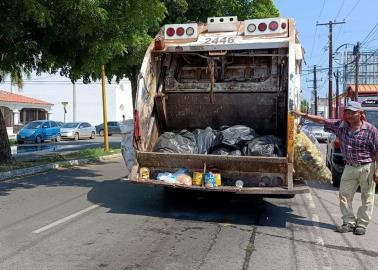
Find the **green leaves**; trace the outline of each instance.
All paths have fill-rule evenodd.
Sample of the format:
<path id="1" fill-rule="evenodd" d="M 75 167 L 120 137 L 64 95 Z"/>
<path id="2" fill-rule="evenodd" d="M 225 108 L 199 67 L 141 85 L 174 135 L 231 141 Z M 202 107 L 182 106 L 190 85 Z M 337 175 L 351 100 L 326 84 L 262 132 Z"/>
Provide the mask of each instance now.
<path id="1" fill-rule="evenodd" d="M 199 21 L 206 22 L 207 18 L 215 16 L 238 16 L 238 19 L 241 20 L 257 18 L 278 17 L 279 13 L 275 7 L 272 0 L 211 0 L 207 1 L 199 0 L 165 0 L 164 2 L 167 8 L 168 14 L 163 23 L 184 23 L 190 21 L 198 22 Z"/>
<path id="2" fill-rule="evenodd" d="M 164 16 L 165 6 L 158 0 L 126 0 L 122 1 L 114 0 L 67 0 L 61 1 L 39 0 L 24 0 L 10 1 L 0 0 L 0 19 L 2 23 L 0 27 L 0 70 L 6 73 L 19 74 L 26 71 L 47 72 L 53 73 L 58 72 L 74 81 L 84 76 L 88 82 L 100 78 L 100 68 L 102 64 L 109 64 L 121 58 L 130 57 L 132 63 L 142 62 L 140 52 L 146 49 L 146 36 L 149 31 L 157 29 Z M 114 74 L 107 72 L 108 78 L 114 75 L 121 76 L 122 72 L 119 70 Z M 138 62 L 134 59 L 138 57 Z"/>

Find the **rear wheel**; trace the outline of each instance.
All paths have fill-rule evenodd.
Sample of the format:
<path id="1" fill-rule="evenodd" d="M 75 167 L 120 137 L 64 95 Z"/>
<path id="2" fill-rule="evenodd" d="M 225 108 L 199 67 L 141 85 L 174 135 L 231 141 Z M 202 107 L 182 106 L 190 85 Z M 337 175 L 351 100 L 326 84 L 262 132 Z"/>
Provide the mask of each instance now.
<path id="1" fill-rule="evenodd" d="M 60 142 L 61 140 L 61 136 L 62 135 L 58 134 L 55 139 L 56 142 Z"/>
<path id="2" fill-rule="evenodd" d="M 35 143 L 40 144 L 42 141 L 42 137 L 39 135 L 38 135 L 35 140 Z"/>
<path id="3" fill-rule="evenodd" d="M 74 134 L 74 139 L 75 141 L 79 140 L 79 134 L 77 133 Z"/>

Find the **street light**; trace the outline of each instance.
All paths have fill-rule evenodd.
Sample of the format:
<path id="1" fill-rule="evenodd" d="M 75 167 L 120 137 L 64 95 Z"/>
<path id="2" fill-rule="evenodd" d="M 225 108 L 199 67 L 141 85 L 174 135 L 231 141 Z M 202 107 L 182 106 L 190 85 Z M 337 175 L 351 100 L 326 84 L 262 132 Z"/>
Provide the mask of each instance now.
<path id="1" fill-rule="evenodd" d="M 66 115 L 67 111 L 66 107 L 68 103 L 68 102 L 65 101 L 63 102 L 62 103 L 64 111 L 64 124 L 66 121 Z"/>

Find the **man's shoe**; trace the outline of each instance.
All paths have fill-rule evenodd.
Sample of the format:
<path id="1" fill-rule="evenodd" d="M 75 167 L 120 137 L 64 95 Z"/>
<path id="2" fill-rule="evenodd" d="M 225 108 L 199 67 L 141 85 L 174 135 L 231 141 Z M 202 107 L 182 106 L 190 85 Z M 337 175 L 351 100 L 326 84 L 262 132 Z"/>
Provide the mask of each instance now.
<path id="1" fill-rule="evenodd" d="M 354 231 L 354 234 L 357 235 L 365 235 L 366 232 L 366 228 L 359 226 L 357 226 Z"/>
<path id="2" fill-rule="evenodd" d="M 337 226 L 336 228 L 336 232 L 343 233 L 351 232 L 354 231 L 355 227 L 353 224 L 345 223 L 340 226 Z"/>

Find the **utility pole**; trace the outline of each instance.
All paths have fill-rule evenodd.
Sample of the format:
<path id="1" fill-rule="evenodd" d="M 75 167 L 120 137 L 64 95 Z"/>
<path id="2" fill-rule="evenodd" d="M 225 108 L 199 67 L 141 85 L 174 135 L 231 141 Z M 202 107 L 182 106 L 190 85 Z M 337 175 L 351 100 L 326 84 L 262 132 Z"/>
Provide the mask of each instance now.
<path id="1" fill-rule="evenodd" d="M 66 115 L 67 111 L 66 107 L 68 104 L 68 102 L 64 101 L 62 102 L 61 102 L 63 106 L 64 114 L 64 123 L 66 123 Z"/>
<path id="2" fill-rule="evenodd" d="M 101 67 L 102 85 L 102 92 L 103 110 L 103 116 L 104 140 L 104 151 L 107 152 L 109 151 L 108 134 L 107 115 L 106 93 L 106 87 L 105 68 L 103 64 Z"/>
<path id="3" fill-rule="evenodd" d="M 314 103 L 315 109 L 314 114 L 317 115 L 318 104 L 317 87 L 317 67 L 318 66 L 314 65 L 313 70 L 313 79 L 314 77 L 313 81 L 314 97 Z"/>
<path id="4" fill-rule="evenodd" d="M 74 81 L 73 86 L 73 122 L 76 122 L 76 85 Z"/>
<path id="5" fill-rule="evenodd" d="M 332 119 L 332 111 L 333 113 L 332 104 L 332 79 L 333 73 L 332 75 L 333 64 L 332 66 L 333 60 L 333 56 L 332 58 L 333 52 L 333 25 L 342 24 L 346 23 L 344 22 L 346 21 L 340 22 L 334 22 L 330 21 L 327 23 L 318 23 L 315 25 L 319 26 L 324 25 L 328 25 L 329 29 L 329 33 L 328 37 L 329 41 L 329 62 L 328 79 L 329 83 L 328 88 L 328 117 Z"/>
<path id="6" fill-rule="evenodd" d="M 360 41 L 359 43 L 358 41 L 356 46 L 354 46 L 353 54 L 355 55 L 355 96 L 354 94 L 355 101 L 358 101 L 358 97 L 359 79 L 359 69 L 360 51 Z"/>
<path id="7" fill-rule="evenodd" d="M 335 118 L 338 119 L 339 117 L 339 75 L 340 77 L 339 68 L 335 74 L 334 72 L 334 75 L 336 79 L 336 101 Z"/>

